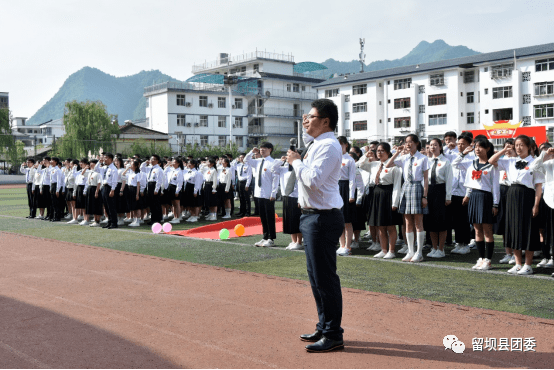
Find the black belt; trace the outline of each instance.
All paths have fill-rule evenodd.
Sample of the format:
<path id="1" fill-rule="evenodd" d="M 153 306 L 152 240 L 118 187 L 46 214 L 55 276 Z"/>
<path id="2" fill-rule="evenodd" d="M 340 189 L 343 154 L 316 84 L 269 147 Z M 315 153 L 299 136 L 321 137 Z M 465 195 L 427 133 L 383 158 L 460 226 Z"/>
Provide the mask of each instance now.
<path id="1" fill-rule="evenodd" d="M 334 209 L 323 210 L 315 209 L 301 209 L 301 213 L 304 214 L 323 214 L 327 213 L 340 212 L 340 210 L 336 208 L 332 208 Z"/>

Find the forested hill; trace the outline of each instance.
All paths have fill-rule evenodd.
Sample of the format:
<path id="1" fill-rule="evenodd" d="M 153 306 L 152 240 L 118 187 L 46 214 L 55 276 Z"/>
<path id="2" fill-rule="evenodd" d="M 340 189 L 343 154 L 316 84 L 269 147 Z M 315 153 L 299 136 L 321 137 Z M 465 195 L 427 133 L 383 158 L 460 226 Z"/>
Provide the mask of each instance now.
<path id="1" fill-rule="evenodd" d="M 37 125 L 52 119 L 62 118 L 64 110 L 65 103 L 72 100 L 83 101 L 89 100 L 94 101 L 100 100 L 106 105 L 109 113 L 118 115 L 118 119 L 121 125 L 126 119 L 136 119 L 145 117 L 146 100 L 143 96 L 144 87 L 160 82 L 176 80 L 158 70 L 144 71 L 134 75 L 120 77 L 116 77 L 105 73 L 95 68 L 85 67 L 70 75 L 56 94 L 46 103 L 28 120 L 26 124 Z"/>

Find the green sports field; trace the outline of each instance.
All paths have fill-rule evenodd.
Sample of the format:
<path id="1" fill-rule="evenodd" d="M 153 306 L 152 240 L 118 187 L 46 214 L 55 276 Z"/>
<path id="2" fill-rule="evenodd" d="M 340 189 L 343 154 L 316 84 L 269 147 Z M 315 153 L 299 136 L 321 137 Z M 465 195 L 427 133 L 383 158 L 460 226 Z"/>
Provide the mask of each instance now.
<path id="1" fill-rule="evenodd" d="M 471 267 L 478 257 L 476 250 L 465 256 L 449 255 L 450 246 L 446 248 L 447 257 L 439 260 L 428 259 L 418 264 L 402 263 L 399 258 L 392 260 L 377 260 L 372 258 L 373 253 L 364 249 L 354 250 L 352 257 L 343 257 L 338 259 L 338 271 L 343 286 L 353 288 L 402 296 L 497 310 L 554 319 L 554 280 L 551 276 L 553 270 L 534 268 L 535 274 L 531 276 L 512 276 L 505 273 L 510 266 L 497 264 L 504 254 L 501 239 L 496 239 L 497 250 L 493 258 L 493 270 L 486 272 L 471 271 Z M 259 240 L 259 236 L 217 241 L 208 241 L 165 235 L 154 235 L 147 226 L 109 230 L 24 219 L 28 212 L 25 188 L 17 189 L 0 189 L 0 231 L 12 232 L 168 258 L 304 280 L 308 280 L 303 252 L 291 252 L 284 249 L 290 241 L 289 235 L 278 234 L 275 248 L 256 248 L 252 244 Z M 209 223 L 204 221 L 198 223 L 173 225 L 175 230 L 197 227 Z M 281 203 L 277 202 L 277 213 L 281 215 Z M 369 246 L 366 242 L 361 244 L 362 248 Z"/>

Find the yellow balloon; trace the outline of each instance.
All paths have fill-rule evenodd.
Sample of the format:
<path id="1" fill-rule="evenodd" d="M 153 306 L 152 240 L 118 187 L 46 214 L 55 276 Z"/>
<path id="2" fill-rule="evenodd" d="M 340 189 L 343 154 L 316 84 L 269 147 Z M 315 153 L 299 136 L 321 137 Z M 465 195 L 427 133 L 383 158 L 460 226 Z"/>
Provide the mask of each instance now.
<path id="1" fill-rule="evenodd" d="M 241 224 L 237 224 L 234 229 L 235 232 L 238 237 L 242 236 L 244 234 L 245 230 L 244 226 Z"/>

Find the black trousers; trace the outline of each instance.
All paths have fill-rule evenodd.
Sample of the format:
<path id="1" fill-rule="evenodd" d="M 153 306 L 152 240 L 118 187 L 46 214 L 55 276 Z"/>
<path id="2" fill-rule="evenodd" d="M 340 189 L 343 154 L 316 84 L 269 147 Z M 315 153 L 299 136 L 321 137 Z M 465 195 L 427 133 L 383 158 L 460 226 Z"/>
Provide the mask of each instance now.
<path id="1" fill-rule="evenodd" d="M 246 191 L 246 186 L 247 180 L 246 180 L 238 182 L 240 183 L 238 187 L 239 191 L 240 209 L 240 213 L 242 214 L 249 215 L 251 214 L 251 210 L 250 195 L 248 191 Z"/>
<path id="2" fill-rule="evenodd" d="M 260 215 L 259 201 L 260 199 L 261 198 L 253 197 L 254 201 L 255 211 L 254 209 L 254 214 L 256 215 Z"/>
<path id="3" fill-rule="evenodd" d="M 336 261 L 336 247 L 344 228 L 344 218 L 341 210 L 333 212 L 302 215 L 300 219 L 300 230 L 302 234 L 306 258 L 307 270 L 314 298 L 316 303 L 319 320 L 316 329 L 322 331 L 327 338 L 335 340 L 342 340 L 344 331 L 341 327 L 342 313 L 342 297 L 340 279 L 336 272 L 337 268 Z"/>
<path id="4" fill-rule="evenodd" d="M 59 192 L 57 197 L 56 195 L 57 189 L 57 183 L 52 183 L 50 187 L 51 203 L 51 207 L 52 213 L 50 214 L 51 218 L 55 220 L 60 220 L 61 218 L 61 214 L 60 216 L 61 210 L 59 209 L 63 206 L 61 201 L 63 196 L 63 193 Z"/>
<path id="5" fill-rule="evenodd" d="M 156 222 L 163 223 L 163 217 L 161 205 L 159 197 L 160 194 L 155 195 L 156 182 L 149 182 L 147 186 L 148 197 L 150 206 L 151 218 L 151 222 L 154 223 Z"/>
<path id="6" fill-rule="evenodd" d="M 459 196 L 452 195 L 451 204 L 449 207 L 452 214 L 452 224 L 455 234 L 455 238 L 456 242 L 465 245 L 469 244 L 470 240 L 470 226 L 468 218 L 468 205 L 462 205 L 463 197 Z"/>
<path id="7" fill-rule="evenodd" d="M 114 190 L 114 196 L 110 197 L 109 195 L 112 189 L 110 185 L 103 185 L 102 190 L 102 195 L 103 203 L 106 212 L 108 216 L 108 225 L 117 227 L 118 220 L 117 219 L 116 201 L 115 194 Z"/>
<path id="8" fill-rule="evenodd" d="M 262 224 L 263 230 L 263 239 L 267 239 L 276 240 L 275 212 L 275 201 L 271 201 L 268 199 L 262 198 L 258 198 L 260 212 L 260 216 Z"/>
<path id="9" fill-rule="evenodd" d="M 50 191 L 50 185 L 43 185 L 43 187 L 42 194 L 39 193 L 44 203 L 44 208 L 46 208 L 45 218 L 51 218 L 53 217 L 52 210 L 52 205 Z"/>
<path id="10" fill-rule="evenodd" d="M 34 197 L 33 190 L 33 183 L 27 183 L 26 189 L 27 191 L 28 202 L 29 210 L 29 216 L 34 218 L 35 216 L 36 218 L 36 210 Z"/>

